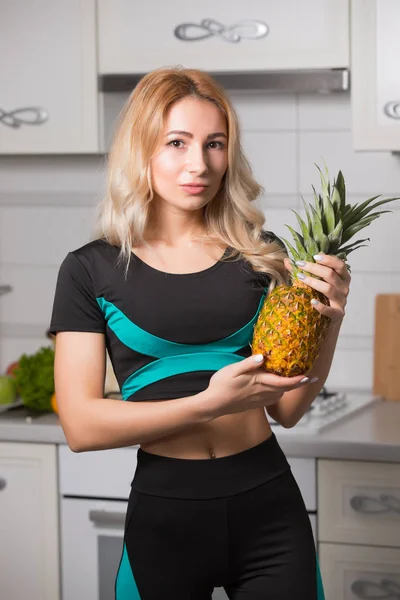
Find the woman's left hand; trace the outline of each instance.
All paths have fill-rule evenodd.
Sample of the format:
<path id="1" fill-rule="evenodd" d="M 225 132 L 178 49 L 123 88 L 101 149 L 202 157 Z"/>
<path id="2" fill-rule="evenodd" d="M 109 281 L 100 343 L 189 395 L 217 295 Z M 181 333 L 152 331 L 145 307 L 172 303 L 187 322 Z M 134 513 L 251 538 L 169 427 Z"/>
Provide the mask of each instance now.
<path id="1" fill-rule="evenodd" d="M 297 262 L 296 265 L 300 270 L 298 276 L 301 281 L 309 286 L 325 295 L 329 301 L 329 305 L 324 305 L 322 302 L 312 303 L 315 309 L 322 314 L 330 317 L 332 323 L 337 323 L 342 321 L 345 315 L 345 308 L 349 291 L 351 276 L 344 261 L 335 256 L 321 253 L 312 257 L 317 261 L 316 263 L 308 262 Z M 285 257 L 285 265 L 288 270 L 292 272 L 292 267 L 289 259 Z M 321 280 L 311 276 L 312 274 L 321 278 Z M 304 275 L 304 279 L 300 276 Z"/>

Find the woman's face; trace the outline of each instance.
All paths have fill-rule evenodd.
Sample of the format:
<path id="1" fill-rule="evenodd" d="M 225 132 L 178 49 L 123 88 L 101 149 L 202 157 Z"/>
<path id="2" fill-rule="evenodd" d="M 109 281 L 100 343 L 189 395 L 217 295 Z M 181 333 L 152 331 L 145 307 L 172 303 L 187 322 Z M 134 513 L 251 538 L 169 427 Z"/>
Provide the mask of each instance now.
<path id="1" fill-rule="evenodd" d="M 167 117 L 162 139 L 159 147 L 151 161 L 152 183 L 156 199 L 159 204 L 167 203 L 170 208 L 186 211 L 199 210 L 209 203 L 217 193 L 227 168 L 227 129 L 225 118 L 213 102 L 187 97 L 174 104 Z"/>

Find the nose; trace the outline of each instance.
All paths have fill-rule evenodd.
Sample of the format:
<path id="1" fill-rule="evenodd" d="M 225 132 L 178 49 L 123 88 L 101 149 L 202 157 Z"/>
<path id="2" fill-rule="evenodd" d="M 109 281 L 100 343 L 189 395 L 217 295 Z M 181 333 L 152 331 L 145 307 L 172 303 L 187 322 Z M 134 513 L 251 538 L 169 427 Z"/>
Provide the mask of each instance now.
<path id="1" fill-rule="evenodd" d="M 193 145 L 188 152 L 186 168 L 188 172 L 193 173 L 200 175 L 208 171 L 208 166 L 207 162 L 203 148 L 196 145 Z"/>

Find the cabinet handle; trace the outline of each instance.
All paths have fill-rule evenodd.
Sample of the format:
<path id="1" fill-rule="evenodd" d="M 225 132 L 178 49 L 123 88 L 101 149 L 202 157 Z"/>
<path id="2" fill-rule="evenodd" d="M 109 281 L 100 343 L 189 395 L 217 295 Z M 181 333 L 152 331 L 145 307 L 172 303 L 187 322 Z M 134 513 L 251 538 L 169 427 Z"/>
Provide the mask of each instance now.
<path id="1" fill-rule="evenodd" d="M 383 108 L 385 114 L 389 117 L 395 119 L 400 119 L 400 101 L 390 101 L 385 104 Z"/>
<path id="2" fill-rule="evenodd" d="M 356 597 L 365 600 L 400 600 L 400 585 L 395 582 L 388 579 L 383 579 L 378 583 L 365 580 L 357 580 L 352 583 L 351 590 Z"/>
<path id="3" fill-rule="evenodd" d="M 227 26 L 213 19 L 206 18 L 201 20 L 200 23 L 183 23 L 177 26 L 174 31 L 174 35 L 179 39 L 183 41 L 197 41 L 206 39 L 210 37 L 217 36 L 226 42 L 237 43 L 245 39 L 259 39 L 268 35 L 269 31 L 268 25 L 262 21 L 254 20 L 246 20 L 240 21 L 230 26 Z"/>
<path id="4" fill-rule="evenodd" d="M 98 524 L 103 525 L 107 524 L 124 526 L 126 514 L 122 512 L 109 511 L 105 510 L 98 510 L 94 509 L 89 511 L 89 519 L 94 523 Z"/>
<path id="5" fill-rule="evenodd" d="M 7 112 L 0 108 L 0 123 L 16 129 L 23 125 L 40 125 L 44 123 L 48 120 L 49 116 L 48 112 L 44 109 L 39 107 L 24 107 Z"/>
<path id="6" fill-rule="evenodd" d="M 377 498 L 360 495 L 353 496 L 350 500 L 351 507 L 357 512 L 364 514 L 380 514 L 390 512 L 392 511 L 400 514 L 400 500 L 392 495 L 382 494 Z"/>
<path id="7" fill-rule="evenodd" d="M 4 490 L 6 487 L 7 483 L 5 479 L 1 478 L 0 479 L 0 491 Z"/>

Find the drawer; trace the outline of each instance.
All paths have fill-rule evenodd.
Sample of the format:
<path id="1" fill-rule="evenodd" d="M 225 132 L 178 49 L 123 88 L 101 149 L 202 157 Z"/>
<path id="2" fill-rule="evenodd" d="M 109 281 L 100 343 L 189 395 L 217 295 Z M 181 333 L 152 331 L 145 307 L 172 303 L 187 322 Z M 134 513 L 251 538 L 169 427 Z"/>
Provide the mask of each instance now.
<path id="1" fill-rule="evenodd" d="M 379 546 L 389 546 L 400 547 L 400 465 L 357 461 L 342 461 L 320 460 L 318 464 L 318 533 L 320 542 L 338 542 Z"/>
<path id="2" fill-rule="evenodd" d="M 400 549 L 320 543 L 318 553 L 322 579 L 327 600 L 340 600 L 381 599 L 394 600 L 400 597 Z"/>
<path id="3" fill-rule="evenodd" d="M 133 478 L 137 462 L 137 447 L 120 448 L 79 453 L 72 452 L 67 445 L 60 445 L 58 452 L 59 479 L 60 493 L 64 496 L 68 495 L 85 497 L 104 498 L 128 499 L 130 491 L 130 485 Z"/>
<path id="4" fill-rule="evenodd" d="M 316 511 L 316 506 L 317 502 L 316 497 L 316 460 L 311 458 L 286 457 L 289 463 L 294 477 L 299 487 L 308 511 Z"/>

